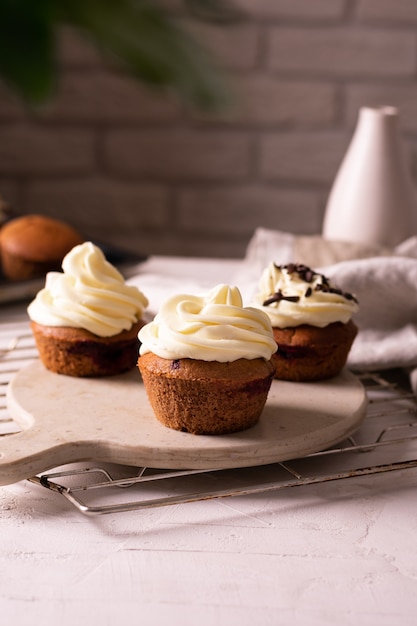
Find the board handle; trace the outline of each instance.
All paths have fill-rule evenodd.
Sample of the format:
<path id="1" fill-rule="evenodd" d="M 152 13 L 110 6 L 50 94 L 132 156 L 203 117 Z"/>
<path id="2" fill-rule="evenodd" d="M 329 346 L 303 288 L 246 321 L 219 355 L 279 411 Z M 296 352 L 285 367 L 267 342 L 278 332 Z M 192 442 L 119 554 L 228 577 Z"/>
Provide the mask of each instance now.
<path id="1" fill-rule="evenodd" d="M 29 428 L 17 433 L 4 436 L 0 438 L 0 486 L 11 484 L 30 478 L 37 474 L 62 464 L 63 452 L 63 448 L 69 448 L 69 444 L 64 441 L 60 442 L 49 441 L 45 434 L 34 428 Z"/>

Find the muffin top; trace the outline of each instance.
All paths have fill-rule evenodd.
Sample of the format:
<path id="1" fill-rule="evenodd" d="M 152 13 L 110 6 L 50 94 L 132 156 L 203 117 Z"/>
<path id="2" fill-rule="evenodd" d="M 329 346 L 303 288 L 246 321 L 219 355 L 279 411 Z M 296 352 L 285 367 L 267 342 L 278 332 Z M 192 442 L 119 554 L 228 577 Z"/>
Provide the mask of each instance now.
<path id="1" fill-rule="evenodd" d="M 273 327 L 278 328 L 295 327 L 304 324 L 319 327 L 324 327 L 335 322 L 347 323 L 358 309 L 358 303 L 354 295 L 344 292 L 336 287 L 323 275 L 302 264 L 277 265 L 272 262 L 264 270 L 261 276 L 258 292 L 255 296 L 252 305 L 258 308 L 267 314 Z"/>
<path id="2" fill-rule="evenodd" d="M 42 215 L 33 214 L 17 217 L 6 223 L 1 230 L 0 236 L 2 248 L 12 254 L 34 262 L 43 262 L 52 261 L 57 262 L 57 268 L 65 255 L 76 245 L 80 244 L 83 240 L 80 234 L 71 226 L 59 220 Z"/>
<path id="3" fill-rule="evenodd" d="M 139 338 L 142 343 L 140 350 L 142 355 L 150 351 L 160 357 L 172 360 L 186 358 L 208 361 L 229 362 L 244 358 L 249 359 L 262 358 L 269 360 L 276 349 L 276 344 L 273 338 L 271 324 L 266 314 L 259 310 L 249 307 L 243 307 L 241 294 L 237 287 L 220 284 L 202 296 L 180 294 L 168 299 L 162 306 L 152 322 L 144 326 L 139 332 Z"/>
<path id="4" fill-rule="evenodd" d="M 113 336 L 124 330 L 128 330 L 138 321 L 142 319 L 143 313 L 148 304 L 148 300 L 137 287 L 126 285 L 124 278 L 115 267 L 108 262 L 100 248 L 88 241 L 73 248 L 64 258 L 62 265 L 63 272 L 49 272 L 46 276 L 45 288 L 41 289 L 28 307 L 28 314 L 31 320 L 45 326 L 55 326 L 81 328 L 101 337 Z"/>

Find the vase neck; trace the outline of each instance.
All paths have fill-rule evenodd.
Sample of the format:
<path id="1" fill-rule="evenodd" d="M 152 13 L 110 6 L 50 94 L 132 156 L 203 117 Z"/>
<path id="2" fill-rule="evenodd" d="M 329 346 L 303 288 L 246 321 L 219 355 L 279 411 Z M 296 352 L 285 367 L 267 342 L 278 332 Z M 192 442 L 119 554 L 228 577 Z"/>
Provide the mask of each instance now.
<path id="1" fill-rule="evenodd" d="M 385 106 L 380 107 L 362 107 L 359 112 L 358 122 L 359 126 L 364 124 L 368 125 L 383 126 L 387 128 L 391 128 L 396 129 L 398 124 L 398 111 L 395 107 Z"/>

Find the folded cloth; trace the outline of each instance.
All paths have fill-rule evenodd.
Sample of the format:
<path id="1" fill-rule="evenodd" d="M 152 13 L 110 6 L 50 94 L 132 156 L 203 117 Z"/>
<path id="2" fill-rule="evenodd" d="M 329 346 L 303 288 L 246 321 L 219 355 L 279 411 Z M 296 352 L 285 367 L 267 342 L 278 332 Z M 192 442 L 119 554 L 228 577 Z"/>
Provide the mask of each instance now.
<path id="1" fill-rule="evenodd" d="M 393 249 L 379 248 L 344 242 L 329 241 L 317 236 L 308 237 L 259 228 L 248 245 L 246 257 L 239 271 L 238 281 L 245 281 L 245 297 L 249 299 L 257 284 L 262 270 L 272 261 L 278 264 L 293 262 L 303 263 L 324 274 L 337 286 L 344 290 L 354 293 L 359 302 L 359 311 L 354 318 L 359 330 L 348 359 L 348 366 L 353 369 L 368 370 L 381 370 L 400 367 L 411 369 L 410 381 L 417 386 L 417 237 L 412 237 Z"/>

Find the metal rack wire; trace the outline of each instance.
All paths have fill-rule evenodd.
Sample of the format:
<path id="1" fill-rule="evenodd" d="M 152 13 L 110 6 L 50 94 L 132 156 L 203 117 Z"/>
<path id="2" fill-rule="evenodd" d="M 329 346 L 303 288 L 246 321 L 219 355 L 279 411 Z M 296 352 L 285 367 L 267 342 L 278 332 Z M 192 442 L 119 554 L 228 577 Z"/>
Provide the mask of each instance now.
<path id="1" fill-rule="evenodd" d="M 227 470 L 168 471 L 142 467 L 136 468 L 104 464 L 98 467 L 86 464 L 73 464 L 30 478 L 29 481 L 62 496 L 84 515 L 93 516 L 180 504 L 195 501 L 263 493 L 362 476 L 417 468 L 417 399 L 410 389 L 407 376 L 402 370 L 381 372 L 357 372 L 365 387 L 369 402 L 367 415 L 359 430 L 336 447 L 288 462 L 265 466 Z M 13 374 L 38 355 L 25 321 L 2 325 L 0 333 L 0 438 L 21 430 L 8 413 L 5 394 L 8 382 Z"/>

